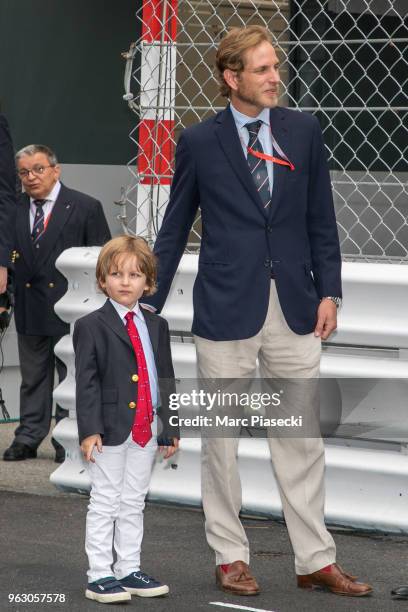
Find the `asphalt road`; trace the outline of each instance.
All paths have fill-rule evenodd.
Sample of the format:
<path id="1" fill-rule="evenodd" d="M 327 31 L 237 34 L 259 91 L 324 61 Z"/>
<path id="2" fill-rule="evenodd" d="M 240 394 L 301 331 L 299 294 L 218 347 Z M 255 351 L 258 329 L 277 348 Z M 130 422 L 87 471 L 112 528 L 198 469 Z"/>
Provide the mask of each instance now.
<path id="1" fill-rule="evenodd" d="M 408 601 L 393 602 L 389 595 L 390 587 L 408 579 L 408 542 L 406 537 L 361 534 L 335 533 L 339 562 L 349 570 L 372 582 L 376 591 L 371 597 L 351 599 L 320 592 L 304 592 L 296 588 L 293 566 L 293 557 L 285 526 L 276 522 L 244 519 L 252 550 L 251 568 L 262 586 L 262 593 L 256 597 L 232 597 L 215 589 L 213 557 L 205 542 L 202 513 L 196 510 L 148 504 L 145 513 L 145 536 L 142 561 L 143 570 L 170 585 L 170 594 L 164 598 L 144 599 L 133 597 L 131 603 L 118 605 L 104 605 L 86 600 L 83 594 L 86 583 L 86 557 L 83 549 L 84 529 L 87 499 L 76 495 L 46 496 L 0 490 L 0 611 L 11 610 L 15 612 L 72 611 L 85 612 L 99 610 L 137 609 L 155 612 L 169 612 L 220 611 L 253 609 L 271 612 L 364 612 L 382 612 L 408 610 Z M 9 603 L 9 594 L 63 594 L 66 602 L 38 603 Z"/>

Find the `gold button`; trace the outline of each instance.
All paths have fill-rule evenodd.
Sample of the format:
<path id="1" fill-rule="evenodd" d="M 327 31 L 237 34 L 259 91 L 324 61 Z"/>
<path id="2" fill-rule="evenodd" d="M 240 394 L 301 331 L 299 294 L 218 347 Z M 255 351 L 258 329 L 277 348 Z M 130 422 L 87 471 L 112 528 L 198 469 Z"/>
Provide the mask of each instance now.
<path id="1" fill-rule="evenodd" d="M 48 286 L 50 287 L 48 288 L 54 288 L 54 283 L 50 282 Z"/>
<path id="2" fill-rule="evenodd" d="M 17 252 L 15 252 L 14 256 L 17 260 L 20 256 L 21 255 Z"/>
<path id="3" fill-rule="evenodd" d="M 131 379 L 133 382 L 137 382 L 139 379 L 138 375 L 137 374 L 133 374 L 131 378 Z"/>
<path id="4" fill-rule="evenodd" d="M 131 401 L 128 405 L 130 409 L 132 409 L 136 408 L 136 403 L 132 401 L 132 403 Z"/>
<path id="5" fill-rule="evenodd" d="M 26 283 L 26 286 L 25 284 L 26 288 L 30 288 L 31 286 L 31 284 L 30 283 Z"/>

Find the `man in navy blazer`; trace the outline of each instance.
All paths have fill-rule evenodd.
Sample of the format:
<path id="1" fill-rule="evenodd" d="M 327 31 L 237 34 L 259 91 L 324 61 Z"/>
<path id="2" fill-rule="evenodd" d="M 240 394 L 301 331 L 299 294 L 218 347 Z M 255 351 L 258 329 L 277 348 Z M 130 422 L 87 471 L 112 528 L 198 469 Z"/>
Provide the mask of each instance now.
<path id="1" fill-rule="evenodd" d="M 59 255 L 70 247 L 103 245 L 110 237 L 110 231 L 100 202 L 85 194 L 68 188 L 59 181 L 61 171 L 54 152 L 44 145 L 28 145 L 16 154 L 17 170 L 25 191 L 18 202 L 14 244 L 15 302 L 15 320 L 18 336 L 18 346 L 22 380 L 20 391 L 20 424 L 15 433 L 15 439 L 3 456 L 4 460 L 11 461 L 23 460 L 36 457 L 37 448 L 50 430 L 55 366 L 61 383 L 66 374 L 66 367 L 54 354 L 54 346 L 64 335 L 69 333 L 69 324 L 62 321 L 54 311 L 54 305 L 67 292 L 67 279 L 56 269 L 55 262 Z M 61 463 L 64 459 L 64 449 L 54 440 L 56 451 L 55 461 Z M 67 415 L 67 411 L 57 406 L 56 421 Z"/>
<path id="2" fill-rule="evenodd" d="M 318 121 L 312 115 L 278 107 L 279 64 L 270 33 L 260 25 L 231 30 L 221 41 L 216 61 L 221 93 L 230 99 L 226 110 L 182 132 L 177 146 L 175 170 L 170 199 L 155 246 L 159 262 L 158 291 L 148 302 L 160 311 L 166 299 L 198 208 L 202 209 L 202 236 L 197 275 L 193 291 L 194 315 L 192 330 L 196 345 L 198 374 L 201 379 L 251 379 L 258 359 L 262 377 L 299 380 L 318 378 L 322 339 L 326 339 L 336 327 L 336 309 L 341 299 L 341 257 L 325 148 Z M 342 595 L 361 596 L 372 591 L 369 585 L 359 583 L 335 564 L 335 544 L 324 523 L 324 446 L 321 437 L 276 437 L 268 430 L 268 442 L 281 497 L 284 514 L 294 551 L 298 586 L 307 589 L 320 587 Z M 221 590 L 240 595 L 256 595 L 260 588 L 249 568 L 249 544 L 239 518 L 241 490 L 237 461 L 238 440 L 230 436 L 202 440 L 202 494 L 208 542 L 216 553 L 216 581 Z M 311 416 L 317 407 L 305 405 Z"/>
<path id="3" fill-rule="evenodd" d="M 11 254 L 13 246 L 13 238 L 15 225 L 16 205 L 16 179 L 13 147 L 8 124 L 4 115 L 0 114 L 0 314 L 9 308 L 10 299 L 6 292 L 8 277 L 8 271 L 11 261 Z"/>

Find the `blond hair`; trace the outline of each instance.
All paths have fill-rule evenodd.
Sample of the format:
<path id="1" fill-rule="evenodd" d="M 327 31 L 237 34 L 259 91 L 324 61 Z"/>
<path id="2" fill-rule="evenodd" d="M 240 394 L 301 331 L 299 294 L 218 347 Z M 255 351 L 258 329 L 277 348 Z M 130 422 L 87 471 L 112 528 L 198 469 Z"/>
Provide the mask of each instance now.
<path id="1" fill-rule="evenodd" d="M 220 92 L 222 96 L 229 97 L 231 92 L 229 85 L 225 81 L 223 74 L 226 68 L 238 74 L 244 70 L 244 55 L 247 50 L 256 47 L 263 42 L 266 41 L 274 45 L 273 36 L 266 27 L 258 25 L 251 25 L 251 26 L 239 28 L 232 28 L 222 40 L 218 48 L 216 56 L 216 66 Z"/>
<path id="2" fill-rule="evenodd" d="M 113 267 L 118 265 L 118 261 L 124 254 L 130 257 L 135 256 L 140 270 L 146 277 L 146 284 L 148 288 L 143 295 L 152 295 L 156 290 L 157 268 L 157 261 L 146 240 L 140 237 L 135 237 L 127 235 L 123 235 L 114 238 L 109 241 L 102 247 L 97 261 L 96 270 L 96 276 L 98 284 L 102 291 L 107 295 L 102 285 Z"/>

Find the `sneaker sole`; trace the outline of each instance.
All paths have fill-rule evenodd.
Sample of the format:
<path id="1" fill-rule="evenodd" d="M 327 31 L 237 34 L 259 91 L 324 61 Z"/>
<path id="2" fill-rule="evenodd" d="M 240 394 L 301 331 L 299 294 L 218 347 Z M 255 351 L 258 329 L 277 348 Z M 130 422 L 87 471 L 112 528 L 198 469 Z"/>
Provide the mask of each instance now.
<path id="1" fill-rule="evenodd" d="M 96 601 L 100 603 L 117 603 L 131 600 L 131 596 L 129 592 L 125 592 L 113 594 L 108 594 L 96 593 L 92 591 L 87 589 L 85 593 L 86 598 Z"/>
<path id="2" fill-rule="evenodd" d="M 169 588 L 167 585 L 163 585 L 159 587 L 148 589 L 144 589 L 132 588 L 124 586 L 123 587 L 128 593 L 132 595 L 136 595 L 140 597 L 156 597 L 165 595 L 169 593 Z"/>

